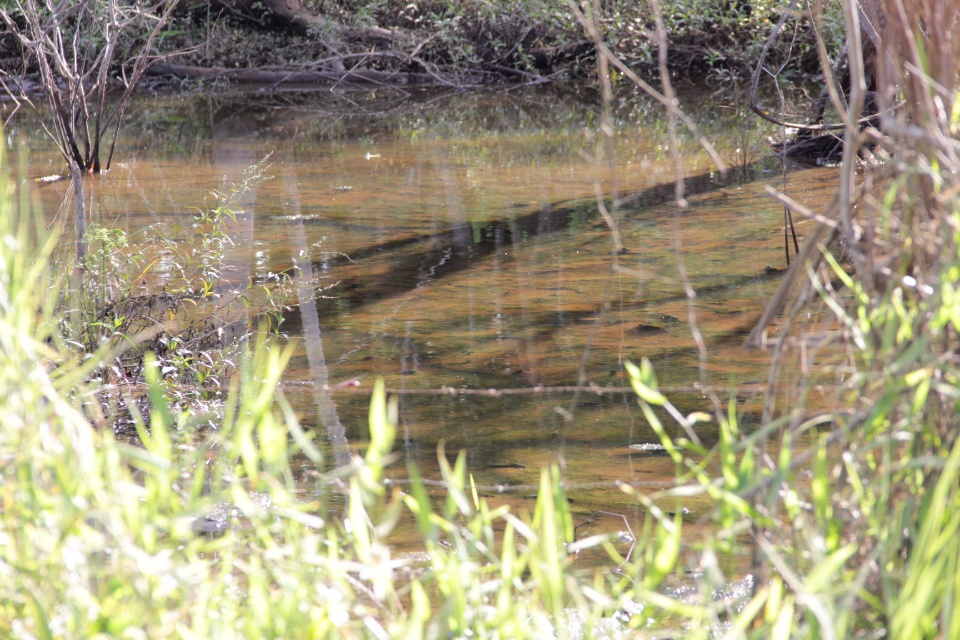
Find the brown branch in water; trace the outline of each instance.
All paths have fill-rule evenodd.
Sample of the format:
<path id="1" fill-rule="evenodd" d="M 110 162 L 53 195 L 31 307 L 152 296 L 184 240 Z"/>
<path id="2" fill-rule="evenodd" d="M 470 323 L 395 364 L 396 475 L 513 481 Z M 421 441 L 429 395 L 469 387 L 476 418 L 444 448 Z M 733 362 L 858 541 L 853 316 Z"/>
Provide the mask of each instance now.
<path id="1" fill-rule="evenodd" d="M 298 84 L 337 84 L 347 82 L 367 85 L 375 84 L 400 86 L 444 84 L 435 73 L 411 72 L 391 72 L 367 70 L 325 71 L 281 71 L 249 68 L 233 69 L 217 67 L 199 67 L 170 64 L 158 64 L 151 67 L 147 73 L 155 76 L 162 75 L 185 79 L 204 80 L 215 80 L 220 79 L 243 83 L 276 85 L 285 83 Z"/>
<path id="2" fill-rule="evenodd" d="M 420 396 L 463 396 L 498 397 L 512 395 L 537 395 L 559 393 L 594 393 L 598 395 L 611 394 L 634 394 L 634 389 L 629 386 L 614 386 L 604 387 L 594 384 L 587 385 L 569 385 L 547 386 L 539 385 L 532 387 L 506 388 L 499 389 L 495 388 L 482 389 L 450 387 L 412 389 L 408 388 L 385 388 L 386 393 L 397 395 Z M 326 392 L 340 392 L 364 394 L 372 393 L 372 386 L 364 387 L 359 379 L 352 378 L 333 385 L 323 385 L 322 390 Z M 710 388 L 699 384 L 689 385 L 661 386 L 657 389 L 665 393 L 687 393 L 691 392 L 702 393 Z M 762 393 L 765 386 L 754 384 L 732 386 L 728 390 L 739 393 Z M 289 386 L 311 386 L 299 383 Z"/>
<path id="3" fill-rule="evenodd" d="M 649 480 L 633 480 L 631 481 L 617 481 L 576 483 L 560 482 L 560 487 L 567 492 L 578 490 L 610 489 L 617 490 L 624 486 L 630 486 L 636 488 L 653 488 L 664 490 L 683 488 L 702 489 L 701 485 L 697 483 L 690 483 L 680 484 L 670 480 L 661 481 Z M 498 484 L 488 485 L 476 484 L 475 487 L 478 492 L 500 494 L 522 492 L 538 492 L 541 488 L 539 484 Z M 401 478 L 386 478 L 383 483 L 388 486 L 405 485 L 411 484 L 412 480 Z M 420 479 L 423 485 L 432 487 L 447 488 L 448 482 L 441 480 Z"/>
<path id="4" fill-rule="evenodd" d="M 602 387 L 595 385 L 569 385 L 479 389 L 471 388 L 459 388 L 443 386 L 439 388 L 384 388 L 387 394 L 402 396 L 471 396 L 496 398 L 505 396 L 558 394 L 563 393 L 594 393 L 598 395 L 621 394 L 633 395 L 633 387 L 625 386 Z M 345 393 L 363 395 L 370 395 L 373 391 L 373 386 L 363 386 L 360 380 L 354 378 L 332 385 L 322 385 L 321 390 L 327 393 Z M 121 390 L 147 392 L 148 386 L 143 381 L 118 384 L 104 384 L 97 388 L 92 394 L 103 392 L 117 392 Z M 658 386 L 658 390 L 664 393 L 702 393 L 707 389 L 700 384 L 688 385 Z M 741 394 L 759 394 L 764 392 L 766 387 L 762 384 L 753 383 L 733 386 L 725 389 L 730 392 Z M 292 384 L 288 381 L 283 383 L 281 387 L 303 387 L 314 386 L 310 383 L 297 382 Z M 178 387 L 185 389 L 189 386 Z"/>
<path id="5" fill-rule="evenodd" d="M 837 223 L 830 225 L 818 223 L 812 233 L 806 238 L 805 242 L 792 265 L 788 269 L 777 290 L 766 305 L 760 318 L 744 342 L 744 346 L 762 348 L 767 345 L 767 329 L 772 321 L 782 310 L 792 295 L 799 278 L 806 274 L 807 265 L 816 270 L 822 255 L 820 249 L 823 245 L 829 247 L 837 238 Z M 835 198 L 826 211 L 824 217 L 830 216 L 839 204 Z M 823 240 L 824 235 L 829 229 L 831 232 L 826 241 Z M 780 202 L 786 204 L 786 199 Z"/>

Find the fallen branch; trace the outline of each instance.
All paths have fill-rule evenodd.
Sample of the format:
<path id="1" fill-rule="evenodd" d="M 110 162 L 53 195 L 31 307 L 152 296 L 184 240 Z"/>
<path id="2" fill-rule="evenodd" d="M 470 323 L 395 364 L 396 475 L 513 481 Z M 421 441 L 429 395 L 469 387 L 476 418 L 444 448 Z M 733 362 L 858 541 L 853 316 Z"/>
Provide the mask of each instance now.
<path id="1" fill-rule="evenodd" d="M 570 385 L 494 388 L 470 388 L 443 386 L 436 388 L 386 388 L 385 392 L 392 395 L 409 396 L 473 396 L 497 398 L 504 396 L 531 395 L 544 395 L 592 393 L 599 396 L 622 394 L 631 396 L 635 393 L 632 386 L 601 386 L 594 383 L 580 385 Z M 358 378 L 352 378 L 333 385 L 323 385 L 319 387 L 323 392 L 368 395 L 374 390 L 372 386 L 364 386 Z M 658 390 L 664 393 L 703 393 L 714 388 L 695 383 L 691 385 L 658 386 Z M 763 384 L 747 383 L 723 388 L 726 391 L 748 395 L 763 393 L 766 388 Z M 285 380 L 280 387 L 308 387 L 316 385 L 309 381 L 294 382 Z"/>
<path id="2" fill-rule="evenodd" d="M 201 80 L 226 80 L 239 83 L 280 85 L 285 84 L 316 84 L 320 85 L 350 83 L 406 86 L 419 85 L 435 85 L 442 84 L 441 79 L 435 74 L 419 72 L 392 72 L 368 70 L 322 71 L 285 71 L 243 68 L 233 69 L 218 67 L 199 67 L 169 64 L 156 64 L 148 69 L 147 74 L 154 76 L 171 76 L 182 79 Z"/>

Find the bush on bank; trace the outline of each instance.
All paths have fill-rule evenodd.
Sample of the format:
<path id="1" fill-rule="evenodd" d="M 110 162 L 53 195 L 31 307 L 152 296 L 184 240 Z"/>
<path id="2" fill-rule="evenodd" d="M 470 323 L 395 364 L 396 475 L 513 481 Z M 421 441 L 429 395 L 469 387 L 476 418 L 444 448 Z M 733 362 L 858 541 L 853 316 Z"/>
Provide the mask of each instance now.
<path id="1" fill-rule="evenodd" d="M 154 44 L 154 53 L 173 63 L 200 67 L 323 70 L 376 70 L 431 73 L 456 84 L 528 81 L 536 77 L 592 76 L 596 68 L 594 50 L 567 4 L 551 0 L 463 1 L 428 0 L 417 2 L 390 0 L 307 0 L 284 3 L 306 17 L 302 24 L 269 8 L 276 2 L 212 2 L 180 2 L 172 18 Z M 676 74 L 696 80 L 709 73 L 715 78 L 745 77 L 754 70 L 761 48 L 788 5 L 768 0 L 665 0 L 660 3 L 670 47 L 669 63 Z M 619 0 L 597 4 L 597 18 L 613 51 L 635 68 L 655 71 L 657 62 L 655 25 L 650 3 Z M 808 13 L 796 7 L 770 54 L 770 63 L 799 78 L 820 73 L 815 39 Z M 0 34 L 0 68 L 12 76 L 37 72 L 36 63 L 8 32 Z M 831 55 L 836 55 L 843 43 L 843 20 L 838 3 L 827 3 L 821 31 Z M 142 36 L 132 28 L 120 45 L 134 51 Z M 18 1 L 2 5 L 15 22 L 24 23 Z"/>
<path id="2" fill-rule="evenodd" d="M 388 0 L 345 2 L 338 0 L 314 0 L 303 7 L 328 21 L 331 26 L 300 35 L 278 27 L 265 16 L 258 22 L 229 11 L 212 13 L 202 5 L 185 5 L 176 20 L 169 50 L 201 45 L 182 59 L 199 65 L 231 67 L 296 67 L 325 61 L 326 68 L 336 68 L 339 53 L 354 56 L 342 61 L 345 67 L 448 72 L 466 82 L 521 81 L 540 75 L 590 76 L 596 71 L 593 50 L 567 4 L 548 0 L 512 0 L 492 3 L 480 0 L 403 2 Z M 660 3 L 670 44 L 670 65 L 677 74 L 695 79 L 711 72 L 719 77 L 748 75 L 755 67 L 761 48 L 787 6 L 770 0 L 666 0 Z M 620 1 L 604 2 L 597 16 L 614 52 L 636 68 L 657 69 L 655 20 L 649 2 Z M 797 9 L 770 55 L 774 64 L 789 62 L 788 70 L 798 76 L 819 73 L 817 52 L 808 14 Z M 838 51 L 843 43 L 843 20 L 837 4 L 830 3 L 822 29 L 827 45 Z M 348 29 L 357 42 L 343 42 L 343 48 L 334 47 L 341 29 Z M 380 36 L 375 28 L 403 36 L 395 38 Z"/>

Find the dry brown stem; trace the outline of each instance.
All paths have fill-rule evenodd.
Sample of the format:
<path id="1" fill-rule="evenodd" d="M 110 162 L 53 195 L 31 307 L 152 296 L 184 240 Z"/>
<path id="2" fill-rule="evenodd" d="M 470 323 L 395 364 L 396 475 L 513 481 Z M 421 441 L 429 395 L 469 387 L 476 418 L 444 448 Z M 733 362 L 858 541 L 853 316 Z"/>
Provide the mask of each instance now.
<path id="1" fill-rule="evenodd" d="M 786 305 L 797 282 L 802 279 L 809 262 L 815 270 L 820 258 L 818 247 L 826 239 L 828 247 L 839 241 L 869 292 L 880 293 L 894 280 L 906 274 L 919 279 L 940 256 L 937 213 L 942 191 L 953 187 L 960 165 L 960 145 L 950 123 L 960 69 L 960 4 L 938 0 L 843 0 L 847 24 L 850 77 L 848 93 L 844 95 L 832 77 L 825 50 L 821 50 L 830 98 L 841 115 L 844 127 L 843 156 L 839 172 L 840 185 L 836 201 L 822 216 L 837 223 L 819 222 L 781 286 L 747 340 L 747 345 L 763 345 L 765 329 Z M 876 158 L 886 158 L 893 177 L 909 182 L 909 188 L 902 189 L 894 210 L 899 216 L 899 241 L 903 254 L 899 267 L 888 269 L 889 242 L 878 243 L 875 232 L 878 219 L 892 212 L 869 210 L 859 224 L 854 218 L 864 190 L 858 187 L 858 158 L 868 142 L 877 148 Z M 880 132 L 859 129 L 867 89 L 877 88 Z M 950 184 L 944 184 L 922 169 L 930 164 L 924 158 L 937 158 Z M 916 240 L 931 239 L 925 246 Z"/>

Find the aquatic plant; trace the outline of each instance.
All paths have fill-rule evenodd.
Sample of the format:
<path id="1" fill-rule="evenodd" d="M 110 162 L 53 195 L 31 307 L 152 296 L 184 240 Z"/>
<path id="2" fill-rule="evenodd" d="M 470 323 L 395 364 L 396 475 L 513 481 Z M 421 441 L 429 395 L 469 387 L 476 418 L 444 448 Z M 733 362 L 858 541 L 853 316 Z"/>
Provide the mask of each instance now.
<path id="1" fill-rule="evenodd" d="M 213 408 L 225 392 L 244 344 L 255 334 L 259 327 L 278 333 L 284 307 L 291 295 L 289 276 L 274 273 L 262 281 L 238 282 L 225 258 L 233 243 L 228 230 L 238 215 L 241 198 L 256 184 L 266 180 L 267 158 L 245 170 L 241 179 L 210 192 L 214 205 L 199 210 L 184 227 L 152 225 L 131 233 L 92 224 L 84 237 L 89 250 L 76 270 L 68 266 L 75 259 L 68 244 L 52 258 L 63 282 L 53 312 L 58 321 L 56 336 L 62 355 L 72 361 L 87 361 L 88 381 L 96 386 L 85 409 L 98 424 L 118 431 L 132 429 L 130 404 L 145 412 L 146 353 L 153 355 L 166 390 L 177 402 L 180 408 L 200 415 Z"/>
<path id="2" fill-rule="evenodd" d="M 31 105 L 30 86 L 24 79 L 28 69 L 34 68 L 39 76 L 38 85 L 47 103 L 49 119 L 43 127 L 66 161 L 74 191 L 75 239 L 78 257 L 82 259 L 86 252 L 87 213 L 84 209 L 83 174 L 109 170 L 126 103 L 148 66 L 156 60 L 156 42 L 178 1 L 159 2 L 150 7 L 135 3 L 89 1 L 57 5 L 29 0 L 16 0 L 0 6 L 0 20 L 5 26 L 6 35 L 20 47 L 20 65 L 9 70 L 9 76 L 19 76 L 20 82 L 1 82 L 4 92 L 20 107 L 22 103 Z M 118 80 L 123 89 L 118 96 L 109 95 Z"/>
<path id="3" fill-rule="evenodd" d="M 125 104 L 146 69 L 156 58 L 156 42 L 178 2 L 157 2 L 152 7 L 135 3 L 88 1 L 64 5 L 38 3 L 34 0 L 15 0 L 0 5 L 0 19 L 13 39 L 21 48 L 23 57 L 19 68 L 10 69 L 11 74 L 24 74 L 33 66 L 39 75 L 39 85 L 49 106 L 50 121 L 46 130 L 75 174 L 109 170 Z M 32 104 L 26 85 L 3 83 L 4 91 L 18 103 Z M 118 99 L 108 99 L 108 94 L 119 80 L 124 89 Z"/>

